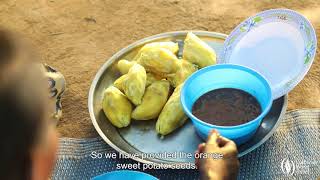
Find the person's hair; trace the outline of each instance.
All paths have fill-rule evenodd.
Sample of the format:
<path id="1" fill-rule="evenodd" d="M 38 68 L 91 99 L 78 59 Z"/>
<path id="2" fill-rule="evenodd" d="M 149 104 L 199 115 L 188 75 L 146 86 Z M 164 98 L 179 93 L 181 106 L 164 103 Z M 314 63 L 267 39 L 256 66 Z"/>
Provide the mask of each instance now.
<path id="1" fill-rule="evenodd" d="M 28 52 L 29 47 L 22 43 L 15 34 L 0 29 L 0 124 L 0 179 L 31 179 L 31 158 L 32 148 L 38 144 L 41 129 L 44 124 L 45 110 L 44 92 L 45 88 L 40 85 L 43 80 L 41 77 L 41 73 L 33 62 L 30 61 L 33 57 L 32 53 Z"/>

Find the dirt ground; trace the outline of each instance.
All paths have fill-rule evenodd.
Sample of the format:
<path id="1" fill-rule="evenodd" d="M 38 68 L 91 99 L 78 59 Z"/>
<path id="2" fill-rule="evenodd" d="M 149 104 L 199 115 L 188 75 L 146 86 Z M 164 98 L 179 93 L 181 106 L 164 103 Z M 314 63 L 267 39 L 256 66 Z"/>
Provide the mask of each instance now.
<path id="1" fill-rule="evenodd" d="M 169 31 L 184 30 L 203 30 L 219 32 L 228 34 L 234 27 L 246 18 L 260 11 L 272 8 L 289 8 L 300 12 L 310 19 L 320 37 L 320 0 L 295 1 L 279 0 L 263 0 L 259 1 L 239 0 L 233 1 L 217 0 L 110 0 L 0 0 L 0 25 L 19 32 L 30 39 L 39 51 L 43 61 L 55 67 L 65 75 L 68 85 L 63 100 L 63 117 L 58 124 L 58 128 L 62 136 L 69 137 L 92 137 L 97 135 L 91 123 L 87 107 L 87 98 L 90 84 L 100 66 L 113 54 L 130 43 L 147 36 Z M 305 78 L 289 95 L 289 109 L 310 108 L 320 108 L 320 66 L 318 49 L 317 57 L 311 69 Z"/>

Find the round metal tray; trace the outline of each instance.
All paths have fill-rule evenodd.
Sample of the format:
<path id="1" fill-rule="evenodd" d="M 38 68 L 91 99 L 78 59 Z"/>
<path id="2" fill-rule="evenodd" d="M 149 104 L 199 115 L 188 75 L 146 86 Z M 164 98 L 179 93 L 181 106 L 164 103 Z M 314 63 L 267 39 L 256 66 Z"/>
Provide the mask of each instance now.
<path id="1" fill-rule="evenodd" d="M 110 58 L 106 62 L 98 71 L 91 85 L 88 102 L 90 117 L 95 128 L 104 141 L 117 151 L 126 155 L 135 154 L 130 158 L 143 163 L 164 163 L 168 164 L 187 163 L 194 163 L 194 158 L 146 158 L 141 155 L 144 153 L 150 154 L 155 153 L 177 153 L 181 152 L 186 153 L 194 153 L 199 143 L 203 142 L 197 135 L 191 122 L 189 121 L 182 127 L 171 134 L 162 138 L 155 132 L 155 120 L 145 121 L 132 121 L 129 127 L 119 129 L 114 127 L 107 119 L 102 110 L 101 103 L 103 95 L 104 89 L 113 83 L 120 75 L 116 67 L 117 61 L 121 59 L 131 59 L 144 44 L 157 41 L 173 41 L 183 45 L 183 41 L 188 31 L 181 31 L 177 32 L 169 32 L 145 38 L 134 43 L 122 49 Z M 243 156 L 257 148 L 267 140 L 273 133 L 279 124 L 286 110 L 287 104 L 287 95 L 273 101 L 272 108 L 263 121 L 253 138 L 246 143 L 238 147 L 239 157 Z M 218 59 L 223 47 L 223 43 L 227 35 L 213 32 L 197 31 L 192 31 L 199 37 L 211 46 L 218 53 Z"/>

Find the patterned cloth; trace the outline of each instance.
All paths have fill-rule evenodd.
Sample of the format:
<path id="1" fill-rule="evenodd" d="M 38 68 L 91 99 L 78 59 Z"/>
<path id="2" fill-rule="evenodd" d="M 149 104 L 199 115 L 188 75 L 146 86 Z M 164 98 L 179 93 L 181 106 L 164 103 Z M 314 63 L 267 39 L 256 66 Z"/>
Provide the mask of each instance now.
<path id="1" fill-rule="evenodd" d="M 280 125 L 274 134 L 269 140 L 254 151 L 245 156 L 240 159 L 240 169 L 238 179 L 316 179 L 320 177 L 320 109 L 312 110 L 299 110 L 288 112 Z M 83 139 L 62 138 L 60 141 L 60 147 L 57 164 L 51 179 L 89 179 L 95 176 L 110 171 L 115 170 L 118 163 L 138 163 L 133 160 L 97 158 L 93 159 L 90 155 L 93 151 L 98 152 L 114 152 L 114 150 L 105 143 L 101 138 Z M 191 179 L 199 179 L 199 173 L 195 170 L 150 170 L 146 172 L 162 180 L 172 179 L 176 180 Z"/>

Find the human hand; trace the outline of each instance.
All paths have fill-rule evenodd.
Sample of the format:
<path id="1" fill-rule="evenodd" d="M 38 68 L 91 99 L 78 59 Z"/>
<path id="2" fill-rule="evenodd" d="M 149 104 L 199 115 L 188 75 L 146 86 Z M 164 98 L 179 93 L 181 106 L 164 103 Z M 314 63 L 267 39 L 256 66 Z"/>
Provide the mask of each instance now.
<path id="1" fill-rule="evenodd" d="M 202 154 L 221 154 L 223 157 L 215 159 L 213 158 L 196 158 L 196 164 L 201 174 L 201 179 L 218 180 L 223 180 L 236 179 L 238 174 L 239 166 L 239 162 L 237 157 L 238 153 L 237 149 L 236 144 L 232 141 L 219 135 L 219 134 L 216 130 L 212 130 L 210 134 L 206 143 L 203 143 L 198 146 L 198 150 L 196 152 L 200 157 L 202 152 Z"/>

